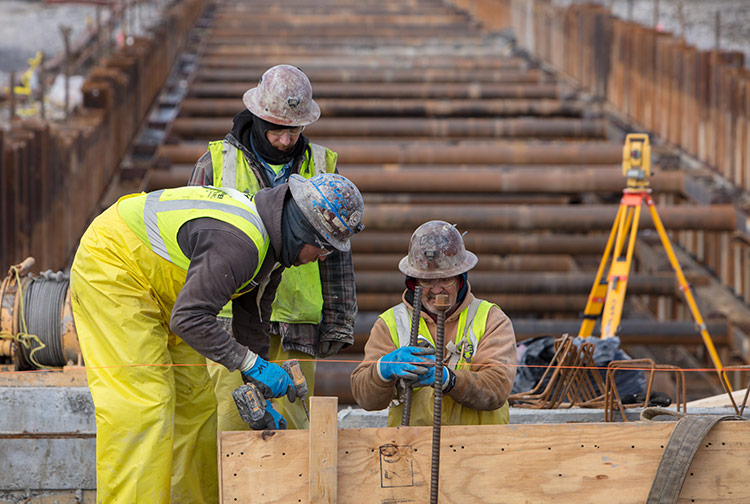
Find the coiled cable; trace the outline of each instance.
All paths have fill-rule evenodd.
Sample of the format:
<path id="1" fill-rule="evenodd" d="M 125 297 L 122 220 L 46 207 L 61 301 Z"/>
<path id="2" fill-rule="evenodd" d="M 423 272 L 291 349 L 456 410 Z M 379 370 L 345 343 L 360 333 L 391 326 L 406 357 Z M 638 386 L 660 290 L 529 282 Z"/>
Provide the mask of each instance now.
<path id="1" fill-rule="evenodd" d="M 61 315 L 70 280 L 60 272 L 54 273 L 48 271 L 42 273 L 42 277 L 34 278 L 28 285 L 24 294 L 25 311 L 24 315 L 28 334 L 38 336 L 29 348 L 24 348 L 24 357 L 37 367 L 50 366 L 65 366 L 61 333 Z"/>

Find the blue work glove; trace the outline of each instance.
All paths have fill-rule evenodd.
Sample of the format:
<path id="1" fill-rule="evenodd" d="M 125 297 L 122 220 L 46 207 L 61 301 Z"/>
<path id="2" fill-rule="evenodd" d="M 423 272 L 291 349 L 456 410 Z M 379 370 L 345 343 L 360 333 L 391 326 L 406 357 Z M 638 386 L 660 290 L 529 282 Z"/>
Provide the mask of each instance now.
<path id="1" fill-rule="evenodd" d="M 425 347 L 405 346 L 397 349 L 381 357 L 377 363 L 379 373 L 382 378 L 387 381 L 395 379 L 415 380 L 428 372 L 426 365 L 430 362 L 423 357 L 429 355 L 434 354 L 435 350 L 431 347 Z"/>
<path id="2" fill-rule="evenodd" d="M 290 376 L 282 367 L 274 363 L 270 363 L 258 356 L 253 366 L 249 369 L 242 372 L 243 378 L 252 382 L 260 391 L 264 398 L 269 399 L 283 396 L 286 394 L 291 403 L 296 399 L 296 391 Z"/>
<path id="3" fill-rule="evenodd" d="M 264 418 L 265 423 L 266 421 L 266 429 L 286 430 L 287 426 L 285 418 L 279 412 L 275 410 L 271 401 L 267 399 L 266 404 L 266 412 Z"/>
<path id="4" fill-rule="evenodd" d="M 418 380 L 413 383 L 413 387 L 433 386 L 435 379 L 435 355 L 430 355 L 426 357 L 430 362 L 427 373 L 420 376 Z M 442 371 L 442 388 L 444 392 L 451 382 L 455 383 L 455 376 L 449 368 L 443 366 Z"/>

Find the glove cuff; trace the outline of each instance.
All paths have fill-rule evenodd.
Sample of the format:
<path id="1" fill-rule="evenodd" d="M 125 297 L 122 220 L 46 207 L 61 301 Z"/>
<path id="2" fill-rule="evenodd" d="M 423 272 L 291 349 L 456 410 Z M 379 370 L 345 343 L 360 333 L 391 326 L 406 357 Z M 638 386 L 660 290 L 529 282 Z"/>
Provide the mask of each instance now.
<path id="1" fill-rule="evenodd" d="M 393 380 L 386 379 L 383 375 L 381 371 L 381 361 L 383 357 L 381 357 L 377 360 L 376 365 L 376 369 L 378 376 L 382 381 L 386 382 L 390 382 Z"/>
<path id="2" fill-rule="evenodd" d="M 245 356 L 240 364 L 238 368 L 242 373 L 246 372 L 252 368 L 255 364 L 257 360 L 258 355 L 250 350 L 248 350 Z"/>
<path id="3" fill-rule="evenodd" d="M 444 369 L 448 374 L 448 378 L 443 385 L 442 389 L 444 394 L 449 392 L 455 387 L 456 381 L 456 375 L 449 367 L 444 367 Z"/>

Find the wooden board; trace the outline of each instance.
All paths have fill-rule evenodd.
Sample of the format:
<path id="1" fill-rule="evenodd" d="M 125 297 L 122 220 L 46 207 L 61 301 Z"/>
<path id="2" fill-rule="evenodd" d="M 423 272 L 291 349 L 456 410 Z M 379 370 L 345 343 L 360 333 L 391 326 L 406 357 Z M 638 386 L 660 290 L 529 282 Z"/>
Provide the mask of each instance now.
<path id="1" fill-rule="evenodd" d="M 663 450 L 675 424 L 671 422 L 634 422 L 630 423 L 481 426 L 452 426 L 442 428 L 440 479 L 440 503 L 569 503 L 594 502 L 642 504 L 646 499 Z M 365 504 L 429 503 L 431 427 L 407 427 L 403 428 L 338 429 L 338 467 L 337 502 Z M 309 492 L 309 431 L 222 432 L 219 436 L 221 503 L 307 503 Z M 679 502 L 712 503 L 750 503 L 750 422 L 722 422 L 714 428 L 697 454 L 685 483 Z"/>
<path id="2" fill-rule="evenodd" d="M 322 397 L 310 402 L 309 461 L 309 496 L 308 501 L 323 504 L 335 503 L 337 496 L 337 459 L 338 455 L 337 444 L 338 440 L 337 423 L 337 397 Z"/>
<path id="3" fill-rule="evenodd" d="M 85 368 L 81 367 L 66 367 L 61 369 L 24 371 L 18 372 L 14 370 L 13 366 L 8 365 L 0 366 L 0 386 L 5 387 L 46 387 L 50 386 L 73 387 L 88 387 Z"/>
<path id="4" fill-rule="evenodd" d="M 695 400 L 687 403 L 688 412 L 692 408 L 705 408 L 724 407 L 733 408 L 732 403 L 727 393 L 724 393 L 712 396 Z M 747 391 L 747 389 L 733 391 L 732 395 L 738 407 L 740 407 Z"/>

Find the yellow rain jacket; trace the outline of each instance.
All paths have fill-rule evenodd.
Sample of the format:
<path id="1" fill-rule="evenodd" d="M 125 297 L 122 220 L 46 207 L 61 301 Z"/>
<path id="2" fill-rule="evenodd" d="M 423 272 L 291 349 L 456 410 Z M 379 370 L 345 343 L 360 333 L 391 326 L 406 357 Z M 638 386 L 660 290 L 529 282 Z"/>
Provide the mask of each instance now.
<path id="1" fill-rule="evenodd" d="M 269 245 L 263 223 L 246 197 L 211 188 L 181 188 L 125 197 L 96 218 L 82 238 L 71 269 L 71 292 L 74 317 L 95 409 L 97 432 L 97 502 L 148 503 L 214 503 L 218 501 L 216 446 L 216 404 L 203 357 L 170 330 L 170 315 L 183 285 L 190 262 L 177 245 L 177 231 L 188 219 L 211 217 L 234 225 L 248 235 L 256 245 L 260 264 Z"/>

